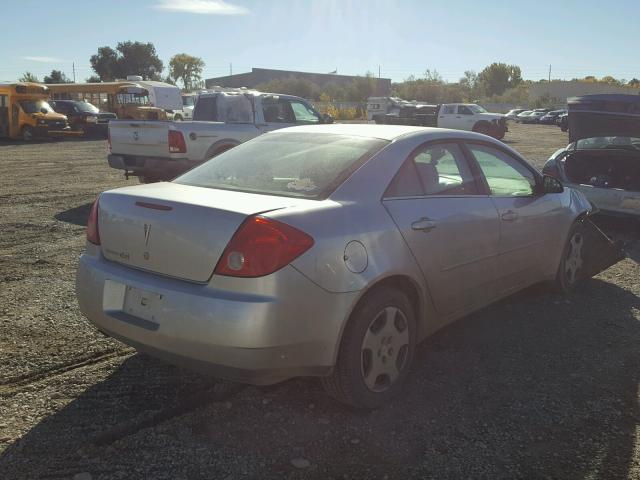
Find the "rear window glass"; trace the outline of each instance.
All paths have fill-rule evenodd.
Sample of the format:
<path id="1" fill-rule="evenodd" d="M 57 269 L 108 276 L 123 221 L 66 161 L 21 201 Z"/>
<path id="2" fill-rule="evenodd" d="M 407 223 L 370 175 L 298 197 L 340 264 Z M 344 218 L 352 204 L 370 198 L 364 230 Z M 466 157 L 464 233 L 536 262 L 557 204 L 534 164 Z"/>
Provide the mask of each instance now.
<path id="1" fill-rule="evenodd" d="M 386 145 L 387 141 L 379 139 L 330 134 L 302 133 L 268 133 L 225 152 L 211 159 L 174 180 L 177 183 L 219 189 L 316 199 L 325 198 L 333 192 L 345 179 L 374 154 Z"/>

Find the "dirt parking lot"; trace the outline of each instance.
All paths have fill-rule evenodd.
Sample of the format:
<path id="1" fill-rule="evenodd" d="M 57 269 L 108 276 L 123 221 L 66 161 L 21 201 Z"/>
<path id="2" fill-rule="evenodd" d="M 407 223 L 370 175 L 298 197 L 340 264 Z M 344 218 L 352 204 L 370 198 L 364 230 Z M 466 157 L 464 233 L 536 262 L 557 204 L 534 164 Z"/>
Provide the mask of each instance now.
<path id="1" fill-rule="evenodd" d="M 0 143 L 0 471 L 0 479 L 124 479 L 407 478 L 640 479 L 640 265 L 628 258 L 585 283 L 576 293 L 563 297 L 537 286 L 448 326 L 421 345 L 404 396 L 382 410 L 366 413 L 351 411 L 328 398 L 313 379 L 297 379 L 269 388 L 218 386 L 214 381 L 155 361 L 99 334 L 79 313 L 74 294 L 75 267 L 84 245 L 84 227 L 91 202 L 100 191 L 135 182 L 106 167 L 106 141 L 69 141 L 33 144 Z M 505 140 L 540 167 L 551 152 L 567 143 L 567 136 L 554 127 L 513 125 Z"/>

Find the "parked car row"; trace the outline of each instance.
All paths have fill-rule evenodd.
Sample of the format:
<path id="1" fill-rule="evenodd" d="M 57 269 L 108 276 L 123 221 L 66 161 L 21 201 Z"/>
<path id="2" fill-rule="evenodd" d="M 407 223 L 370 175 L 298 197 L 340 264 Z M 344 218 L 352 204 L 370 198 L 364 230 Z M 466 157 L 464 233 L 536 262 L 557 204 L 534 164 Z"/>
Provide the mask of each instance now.
<path id="1" fill-rule="evenodd" d="M 547 108 L 541 108 L 532 110 L 520 109 L 514 109 L 509 111 L 506 115 L 509 119 L 516 121 L 517 123 L 530 124 L 541 124 L 552 125 L 556 124 L 559 117 L 567 112 L 566 110 L 562 109 L 558 110 L 554 110 Z"/>

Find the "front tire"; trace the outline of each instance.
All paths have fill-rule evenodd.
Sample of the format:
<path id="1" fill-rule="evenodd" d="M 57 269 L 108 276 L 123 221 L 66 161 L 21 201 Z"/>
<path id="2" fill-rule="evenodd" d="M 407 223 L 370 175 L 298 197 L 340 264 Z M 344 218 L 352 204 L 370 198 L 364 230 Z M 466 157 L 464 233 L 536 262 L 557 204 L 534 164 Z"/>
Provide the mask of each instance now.
<path id="1" fill-rule="evenodd" d="M 26 142 L 30 142 L 34 140 L 35 135 L 34 131 L 32 127 L 27 125 L 22 128 L 21 132 L 22 140 Z"/>
<path id="2" fill-rule="evenodd" d="M 489 136 L 491 135 L 491 126 L 485 123 L 480 123 L 476 125 L 475 125 L 473 129 L 474 132 L 482 134 Z"/>
<path id="3" fill-rule="evenodd" d="M 584 259 L 585 235 L 584 228 L 581 222 L 577 221 L 571 228 L 565 245 L 556 276 L 553 289 L 559 293 L 570 293 L 584 278 Z"/>
<path id="4" fill-rule="evenodd" d="M 392 399 L 402 388 L 408 374 L 415 351 L 416 339 L 416 329 L 415 314 L 407 296 L 402 292 L 394 288 L 383 287 L 370 292 L 352 314 L 344 331 L 335 368 L 331 376 L 322 378 L 322 384 L 327 393 L 340 402 L 357 408 L 368 409 L 378 408 Z"/>

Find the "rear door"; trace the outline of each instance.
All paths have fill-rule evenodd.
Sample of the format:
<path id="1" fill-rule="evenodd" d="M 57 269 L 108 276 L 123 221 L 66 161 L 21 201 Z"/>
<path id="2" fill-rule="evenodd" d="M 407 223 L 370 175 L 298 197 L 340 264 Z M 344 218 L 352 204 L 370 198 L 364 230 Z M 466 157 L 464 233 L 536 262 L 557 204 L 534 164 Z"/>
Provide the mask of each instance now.
<path id="1" fill-rule="evenodd" d="M 501 290 L 515 290 L 521 287 L 538 281 L 556 267 L 549 262 L 557 257 L 556 253 L 562 246 L 562 232 L 566 232 L 566 215 L 561 203 L 561 194 L 537 194 L 538 174 L 527 164 L 507 151 L 490 144 L 468 142 L 467 146 L 472 156 L 486 180 L 487 186 L 500 218 L 500 239 L 498 269 L 498 279 Z"/>
<path id="2" fill-rule="evenodd" d="M 421 269 L 427 281 L 436 308 L 441 315 L 447 317 L 489 301 L 495 295 L 496 266 L 499 238 L 499 222 L 497 212 L 491 199 L 481 191 L 481 187 L 459 144 L 455 142 L 442 143 L 428 143 L 418 148 L 407 160 L 388 188 L 383 203 L 399 228 Z"/>

